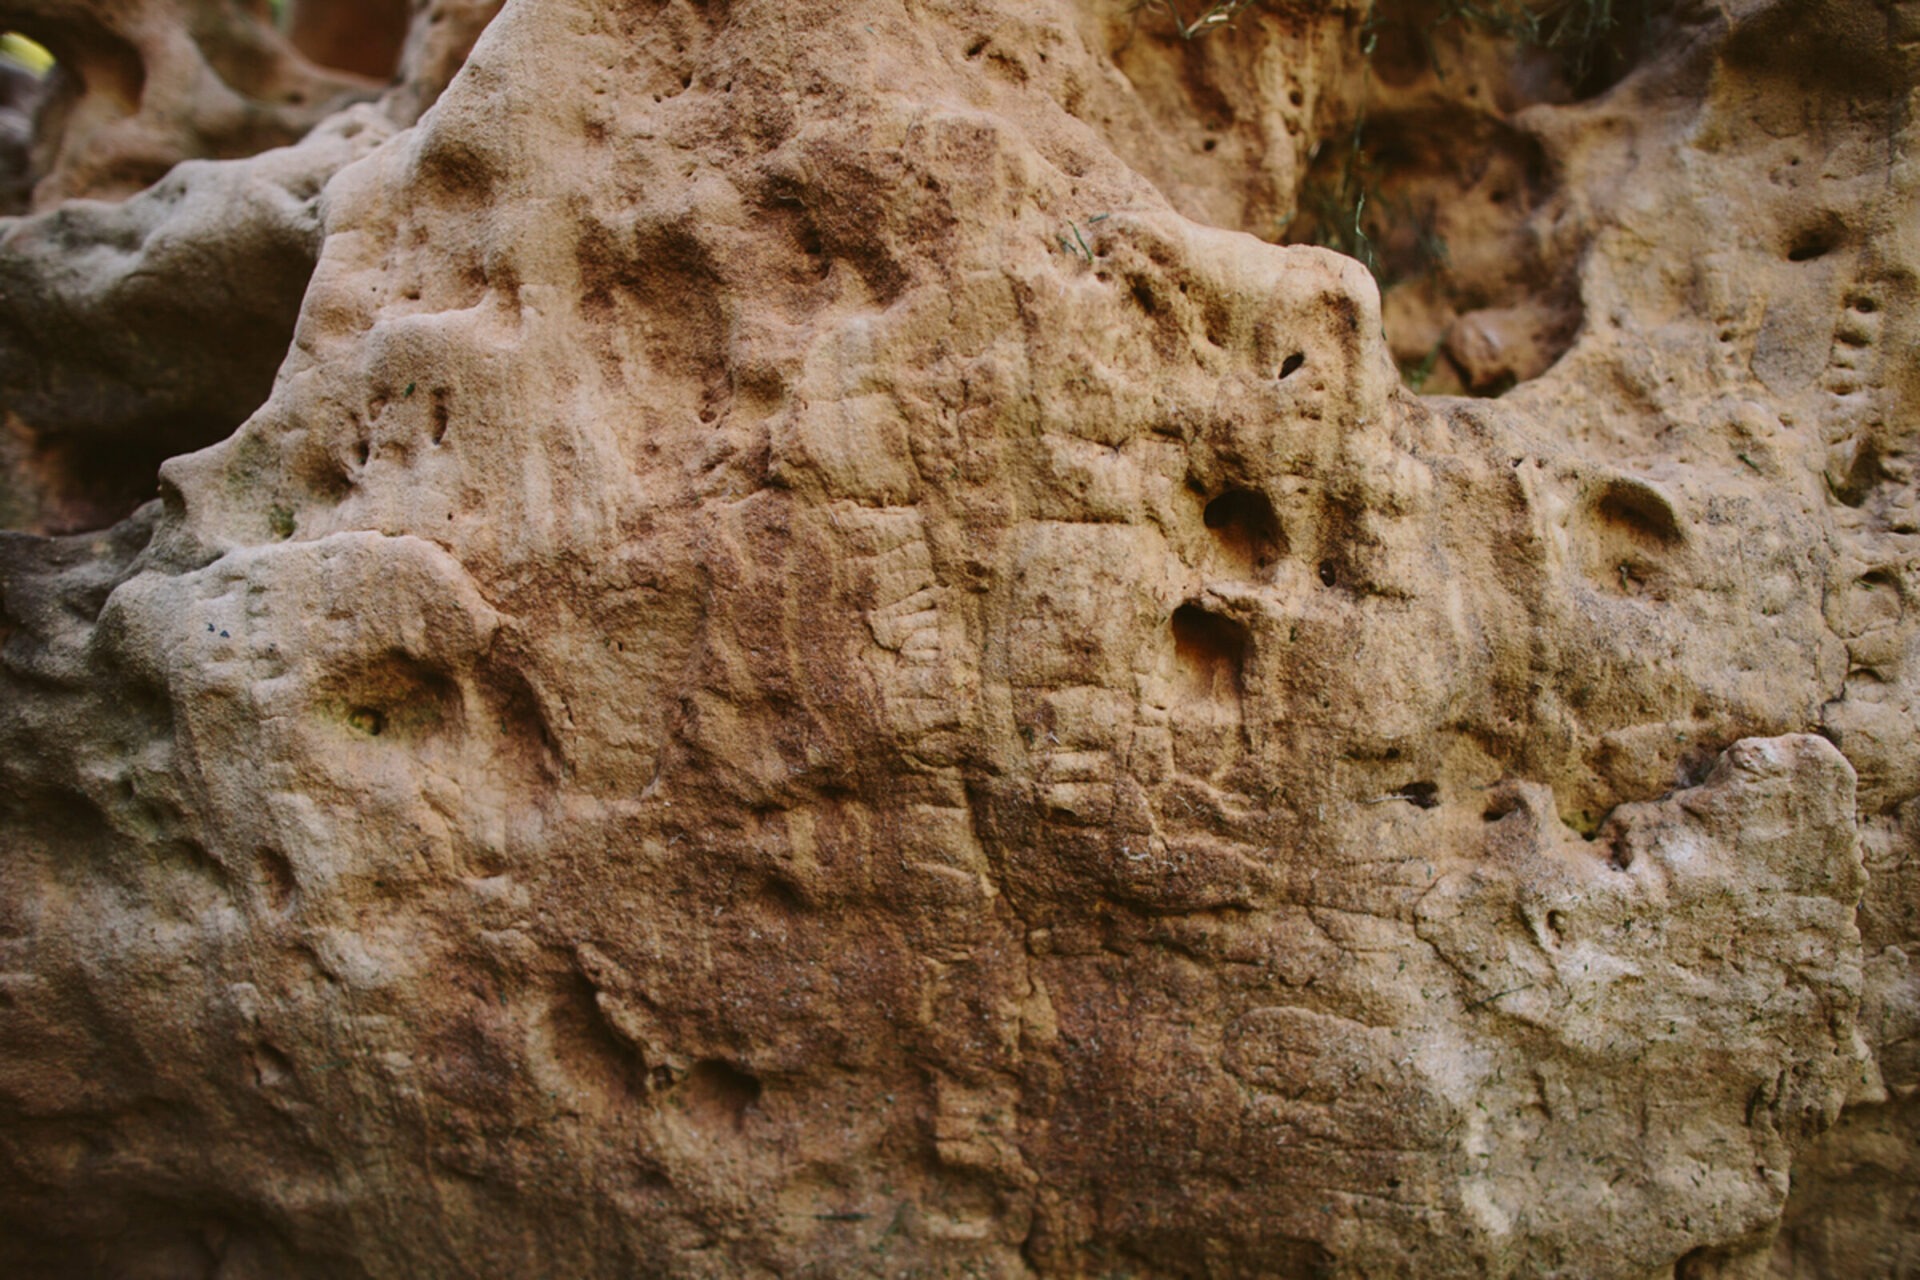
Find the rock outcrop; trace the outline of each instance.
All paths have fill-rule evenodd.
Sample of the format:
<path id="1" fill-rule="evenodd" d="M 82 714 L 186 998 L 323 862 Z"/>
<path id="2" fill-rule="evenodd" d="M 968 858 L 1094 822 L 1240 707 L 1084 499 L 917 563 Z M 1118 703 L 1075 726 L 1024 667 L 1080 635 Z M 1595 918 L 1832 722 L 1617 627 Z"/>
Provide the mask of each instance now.
<path id="1" fill-rule="evenodd" d="M 1229 27 L 1183 41 L 1165 7 L 1097 3 L 517 0 L 500 12 L 415 10 L 393 83 L 279 151 L 186 163 L 120 204 L 60 203 L 0 226 L 0 380 L 10 417 L 0 588 L 0 1271 L 29 1276 L 715 1275 L 1604 1276 L 1902 1273 L 1914 1251 L 1920 857 L 1914 349 L 1920 255 L 1911 113 L 1920 12 L 1848 2 L 1639 8 L 1583 44 L 1418 8 L 1245 6 Z"/>

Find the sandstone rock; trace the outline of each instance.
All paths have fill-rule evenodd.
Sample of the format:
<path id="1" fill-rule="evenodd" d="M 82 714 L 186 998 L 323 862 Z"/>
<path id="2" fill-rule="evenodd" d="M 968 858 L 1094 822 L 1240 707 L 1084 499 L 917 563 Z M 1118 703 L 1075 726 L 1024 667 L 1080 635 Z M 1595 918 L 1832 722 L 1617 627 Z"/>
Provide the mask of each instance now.
<path id="1" fill-rule="evenodd" d="M 0 385 L 21 453 L 13 483 L 14 524 L 89 527 L 103 506 L 150 495 L 156 461 L 230 431 L 264 401 L 293 330 L 292 319 L 312 271 L 321 238 L 321 190 L 338 167 L 369 151 L 393 130 L 385 118 L 369 107 L 340 115 L 298 147 L 280 149 L 242 162 L 185 161 L 149 190 L 118 204 L 88 201 L 9 221 L 0 230 Z M 37 484 L 29 459 L 45 458 Z"/>
<path id="2" fill-rule="evenodd" d="M 9 0 L 0 21 L 45 45 L 58 62 L 36 122 L 35 205 L 43 209 L 70 197 L 121 197 L 148 186 L 184 158 L 242 156 L 297 140 L 313 126 L 357 98 L 372 98 L 379 81 L 327 70 L 308 61 L 276 30 L 267 4 L 246 0 Z"/>
<path id="3" fill-rule="evenodd" d="M 1183 44 L 1157 10 L 1083 4 L 527 4 L 504 9 L 441 94 L 423 69 L 387 100 L 400 126 L 184 173 L 108 213 L 79 204 L 12 225 L 17 241 L 63 216 L 124 237 L 171 277 L 156 200 L 309 163 L 323 190 L 271 189 L 280 235 L 319 247 L 271 394 L 229 437 L 161 466 L 161 499 L 98 531 L 0 539 L 0 1267 L 21 1275 L 1700 1275 L 1900 1266 L 1911 1230 L 1915 902 L 1912 470 L 1915 207 L 1896 97 L 1915 83 L 1908 47 L 1870 38 L 1867 9 L 1682 9 L 1586 66 L 1482 30 L 1447 28 L 1429 61 L 1404 30 L 1363 57 L 1360 10 L 1247 9 L 1231 29 Z M 1380 181 L 1449 202 L 1448 268 L 1387 289 L 1352 257 L 1271 241 L 1369 91 L 1400 138 L 1416 135 L 1423 103 L 1458 125 L 1460 164 L 1415 160 Z M 121 357 L 86 352 L 31 413 L 85 443 L 154 439 L 164 387 Z M 1461 345 L 1446 376 L 1500 398 L 1413 396 L 1395 366 L 1469 326 L 1526 335 L 1530 356 L 1495 368 Z M 17 254 L 115 314 L 138 266 Z M 457 57 L 414 22 L 409 67 Z M 228 344 L 180 342 L 178 359 L 214 370 Z M 33 353 L 29 303 L 0 353 Z"/>

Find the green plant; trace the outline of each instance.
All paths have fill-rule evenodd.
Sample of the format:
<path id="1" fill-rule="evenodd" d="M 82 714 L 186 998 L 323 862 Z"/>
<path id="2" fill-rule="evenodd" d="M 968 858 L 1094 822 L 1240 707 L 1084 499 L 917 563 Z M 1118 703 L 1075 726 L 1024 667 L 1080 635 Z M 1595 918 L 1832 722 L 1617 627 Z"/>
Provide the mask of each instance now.
<path id="1" fill-rule="evenodd" d="M 1370 269 L 1383 289 L 1406 280 L 1424 277 L 1443 268 L 1449 259 L 1445 239 L 1435 230 L 1432 210 L 1417 209 L 1411 201 L 1389 197 L 1381 188 L 1381 173 L 1369 146 L 1365 116 L 1360 117 L 1342 141 L 1329 164 L 1319 164 L 1324 153 L 1316 147 L 1309 175 L 1300 188 L 1293 216 L 1282 229 L 1283 236 L 1299 227 L 1298 238 L 1354 257 Z"/>
<path id="2" fill-rule="evenodd" d="M 1255 0 L 1214 0 L 1191 24 L 1185 21 L 1175 0 L 1142 0 L 1136 9 L 1150 3 L 1165 10 L 1172 19 L 1182 40 L 1191 41 L 1209 32 L 1228 25 L 1243 11 L 1252 6 Z"/>
<path id="3" fill-rule="evenodd" d="M 1420 361 L 1402 365 L 1400 370 L 1403 383 L 1416 394 L 1422 391 L 1437 367 L 1444 350 L 1444 338 L 1434 344 Z"/>
<path id="4" fill-rule="evenodd" d="M 1071 233 L 1071 239 L 1065 234 L 1058 235 L 1057 240 L 1062 250 L 1072 256 L 1078 257 L 1088 264 L 1093 264 L 1095 257 L 1094 252 L 1082 234 L 1076 222 L 1069 221 L 1067 225 Z"/>
<path id="5" fill-rule="evenodd" d="M 1558 53 L 1568 81 L 1576 85 L 1588 80 L 1606 54 L 1618 54 L 1617 42 L 1623 34 L 1641 35 L 1652 10 L 1648 0 L 1548 0 L 1537 5 L 1508 0 L 1480 3 L 1475 0 L 1442 0 L 1438 13 L 1418 32 L 1436 75 L 1445 77 L 1432 36 L 1451 23 L 1500 37 L 1509 38 L 1526 47 Z M 1362 52 L 1370 57 L 1384 22 L 1376 2 L 1361 27 Z"/>

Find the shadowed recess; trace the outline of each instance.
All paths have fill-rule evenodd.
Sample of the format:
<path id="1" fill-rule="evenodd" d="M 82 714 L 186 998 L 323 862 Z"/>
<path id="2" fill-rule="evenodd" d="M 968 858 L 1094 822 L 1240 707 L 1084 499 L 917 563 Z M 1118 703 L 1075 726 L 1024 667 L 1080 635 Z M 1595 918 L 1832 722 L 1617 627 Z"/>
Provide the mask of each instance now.
<path id="1" fill-rule="evenodd" d="M 1237 489 L 1222 493 L 1207 504 L 1203 518 L 1206 527 L 1213 532 L 1218 546 L 1228 560 L 1243 572 L 1265 574 L 1286 551 L 1286 540 L 1271 503 L 1263 494 Z"/>
<path id="2" fill-rule="evenodd" d="M 1182 693 L 1187 700 L 1204 698 L 1236 703 L 1242 694 L 1244 670 L 1250 646 L 1250 636 L 1244 624 L 1189 603 L 1175 610 L 1171 622 Z"/>

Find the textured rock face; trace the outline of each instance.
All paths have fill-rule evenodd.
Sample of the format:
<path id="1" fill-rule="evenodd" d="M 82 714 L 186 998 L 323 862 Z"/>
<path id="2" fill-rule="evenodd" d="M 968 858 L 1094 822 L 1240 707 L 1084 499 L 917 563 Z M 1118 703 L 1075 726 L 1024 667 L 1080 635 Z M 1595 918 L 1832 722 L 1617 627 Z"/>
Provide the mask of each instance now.
<path id="1" fill-rule="evenodd" d="M 247 189 L 232 259 L 281 262 L 260 304 L 305 293 L 270 395 L 230 436 L 161 467 L 161 497 L 109 528 L 52 538 L 63 461 L 12 467 L 26 532 L 0 535 L 0 1268 L 22 1275 L 1716 1275 L 1911 1267 L 1916 997 L 1913 449 L 1916 228 L 1908 105 L 1920 21 L 1904 9 L 1683 8 L 1588 65 L 1416 13 L 1250 9 L 1232 30 L 1183 44 L 1158 12 L 1092 4 L 514 3 L 467 57 L 417 17 L 395 88 L 284 152 L 194 167 L 115 207 L 68 205 L 8 224 L 2 269 L 53 286 L 0 299 L 0 371 L 22 426 L 91 457 L 190 417 L 203 431 L 243 414 L 260 357 L 174 330 L 171 385 L 113 348 L 44 340 L 29 320 L 67 298 L 89 334 L 164 274 L 206 315 L 220 296 L 166 251 L 172 229 L 220 224 L 211 192 Z M 1446 238 L 1446 267 L 1386 290 L 1354 259 L 1274 239 L 1364 108 L 1388 146 L 1380 188 Z M 1496 399 L 1412 395 L 1396 361 L 1457 390 L 1511 388 Z"/>

